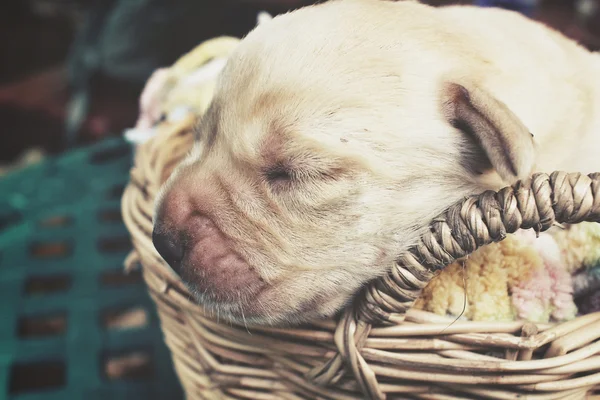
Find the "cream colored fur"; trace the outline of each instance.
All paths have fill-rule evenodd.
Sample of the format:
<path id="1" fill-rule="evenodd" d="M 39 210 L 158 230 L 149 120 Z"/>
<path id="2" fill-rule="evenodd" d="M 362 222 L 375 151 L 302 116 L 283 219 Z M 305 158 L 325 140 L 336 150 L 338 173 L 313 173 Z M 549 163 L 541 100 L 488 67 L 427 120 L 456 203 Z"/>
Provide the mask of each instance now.
<path id="1" fill-rule="evenodd" d="M 535 171 L 600 171 L 600 59 L 558 33 L 512 12 L 463 6 L 434 8 L 417 3 L 368 0 L 336 0 L 287 14 L 260 25 L 243 40 L 222 73 L 211 108 L 200 123 L 195 148 L 163 189 L 161 198 L 174 189 L 185 192 L 233 242 L 235 249 L 269 285 L 255 298 L 240 298 L 233 292 L 229 301 L 216 303 L 199 293 L 197 299 L 229 319 L 254 323 L 294 323 L 335 313 L 366 282 L 387 272 L 401 252 L 413 244 L 431 219 L 464 196 L 504 186 Z M 509 139 L 505 149 L 492 146 L 502 164 L 506 153 L 513 154 L 518 165 L 517 176 L 489 168 L 479 174 L 472 168 L 485 153 L 469 135 L 451 125 L 443 110 L 444 85 L 450 82 L 466 87 L 477 102 L 476 90 L 486 94 L 482 107 L 493 113 L 501 102 L 517 117 L 505 131 Z M 267 173 L 275 161 L 294 164 L 293 182 L 270 183 Z M 527 139 L 512 139 L 514 123 L 532 133 L 535 152 L 525 150 Z"/>

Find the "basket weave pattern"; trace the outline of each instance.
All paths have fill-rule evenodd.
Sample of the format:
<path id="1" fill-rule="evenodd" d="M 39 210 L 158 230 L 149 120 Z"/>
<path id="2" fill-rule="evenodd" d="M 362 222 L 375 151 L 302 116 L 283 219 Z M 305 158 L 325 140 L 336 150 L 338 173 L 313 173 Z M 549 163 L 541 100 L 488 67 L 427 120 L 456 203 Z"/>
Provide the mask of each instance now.
<path id="1" fill-rule="evenodd" d="M 430 230 L 413 249 L 401 256 L 389 275 L 368 286 L 337 320 L 326 320 L 296 329 L 233 326 L 205 313 L 202 307 L 194 303 L 183 284 L 156 252 L 151 242 L 153 200 L 161 185 L 191 146 L 193 122 L 191 118 L 174 125 L 162 127 L 163 132 L 139 149 L 122 205 L 124 218 L 132 236 L 135 249 L 126 262 L 129 268 L 141 262 L 145 281 L 158 309 L 166 342 L 170 348 L 177 372 L 189 399 L 397 399 L 415 398 L 440 399 L 476 398 L 513 399 L 584 399 L 600 384 L 600 313 L 586 315 L 562 324 L 536 324 L 520 321 L 499 323 L 458 321 L 410 308 L 422 289 L 439 269 L 487 244 L 500 240 L 519 229 L 545 230 L 557 223 L 600 222 L 600 174 L 539 174 L 510 188 L 466 199 L 432 222 Z"/>

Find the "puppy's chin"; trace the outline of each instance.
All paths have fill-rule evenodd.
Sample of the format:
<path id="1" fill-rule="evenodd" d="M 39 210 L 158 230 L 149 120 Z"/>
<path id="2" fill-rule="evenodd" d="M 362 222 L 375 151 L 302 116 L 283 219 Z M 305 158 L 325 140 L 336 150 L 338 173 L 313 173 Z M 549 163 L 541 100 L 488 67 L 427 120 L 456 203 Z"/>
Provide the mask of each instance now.
<path id="1" fill-rule="evenodd" d="M 198 304 L 202 306 L 209 317 L 222 321 L 226 321 L 243 326 L 275 326 L 280 327 L 293 326 L 335 316 L 351 300 L 351 293 L 346 293 L 304 290 L 303 295 L 277 285 L 264 288 L 261 292 L 251 296 L 232 296 L 232 301 L 218 301 L 194 289 L 193 285 L 187 284 L 189 290 Z"/>

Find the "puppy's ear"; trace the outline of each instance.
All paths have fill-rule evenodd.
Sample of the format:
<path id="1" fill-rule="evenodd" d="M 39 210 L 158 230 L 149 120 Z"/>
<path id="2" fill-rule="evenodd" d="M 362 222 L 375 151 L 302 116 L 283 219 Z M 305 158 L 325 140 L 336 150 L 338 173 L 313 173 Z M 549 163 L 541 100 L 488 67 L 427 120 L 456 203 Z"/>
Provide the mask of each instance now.
<path id="1" fill-rule="evenodd" d="M 445 117 L 451 125 L 469 135 L 482 150 L 491 165 L 505 182 L 511 184 L 530 175 L 535 164 L 535 148 L 533 140 L 533 136 L 520 120 L 506 105 L 483 90 L 475 86 L 467 86 L 454 83 L 444 83 L 442 90 L 442 111 Z M 479 161 L 476 156 L 472 156 L 473 160 L 466 160 L 475 164 Z"/>

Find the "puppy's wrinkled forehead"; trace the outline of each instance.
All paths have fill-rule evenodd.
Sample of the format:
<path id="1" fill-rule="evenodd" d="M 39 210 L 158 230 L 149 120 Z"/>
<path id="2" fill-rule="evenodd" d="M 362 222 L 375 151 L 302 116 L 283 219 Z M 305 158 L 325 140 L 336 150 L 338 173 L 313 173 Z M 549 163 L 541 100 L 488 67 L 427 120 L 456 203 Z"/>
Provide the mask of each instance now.
<path id="1" fill-rule="evenodd" d="M 257 170 L 271 167 L 284 169 L 301 168 L 307 164 L 324 163 L 324 159 L 328 157 L 332 161 L 338 158 L 344 153 L 341 149 L 323 144 L 336 135 L 317 132 L 321 130 L 327 130 L 327 113 L 307 118 L 302 114 L 290 109 L 290 101 L 294 95 L 278 96 L 268 92 L 258 96 L 256 101 L 249 105 L 243 102 L 237 106 L 245 109 L 241 111 L 231 106 L 219 107 L 218 102 L 213 105 L 197 130 L 198 142 L 203 149 L 203 154 L 207 157 L 217 156 L 244 169 Z"/>
<path id="2" fill-rule="evenodd" d="M 235 97 L 228 101 L 215 100 L 206 114 L 196 131 L 196 140 L 203 146 L 204 151 L 235 154 L 237 161 L 254 164 L 258 159 L 270 159 L 274 162 L 285 150 L 284 142 L 290 144 L 294 138 L 293 133 L 299 130 L 297 118 L 285 111 L 286 107 L 285 95 L 278 96 L 270 92 L 256 94 L 252 101 L 236 101 Z"/>
<path id="3" fill-rule="evenodd" d="M 396 46 L 380 46 L 376 31 L 368 21 L 364 21 L 364 10 L 354 5 L 361 3 L 349 1 L 335 13 L 315 13 L 310 7 L 291 14 L 280 16 L 258 27 L 245 38 L 231 56 L 219 79 L 212 105 L 200 124 L 199 137 L 209 148 L 234 154 L 237 162 L 259 159 L 265 147 L 282 151 L 277 145 L 283 142 L 288 146 L 296 145 L 298 149 L 302 148 L 301 140 L 310 140 L 337 151 L 355 150 L 363 155 L 367 149 L 374 156 L 384 151 L 379 143 L 373 142 L 369 132 L 378 130 L 385 135 L 402 134 L 402 130 L 390 131 L 391 118 L 404 118 L 407 132 L 419 123 L 407 110 L 419 101 L 425 102 L 433 82 L 422 82 L 411 79 L 427 60 L 412 60 L 407 64 L 398 59 Z M 403 39 L 403 49 L 410 45 L 410 40 Z M 419 90 L 414 93 L 412 86 L 418 86 Z M 305 24 L 310 20 L 310 30 Z M 328 7 L 327 3 L 318 7 Z"/>

